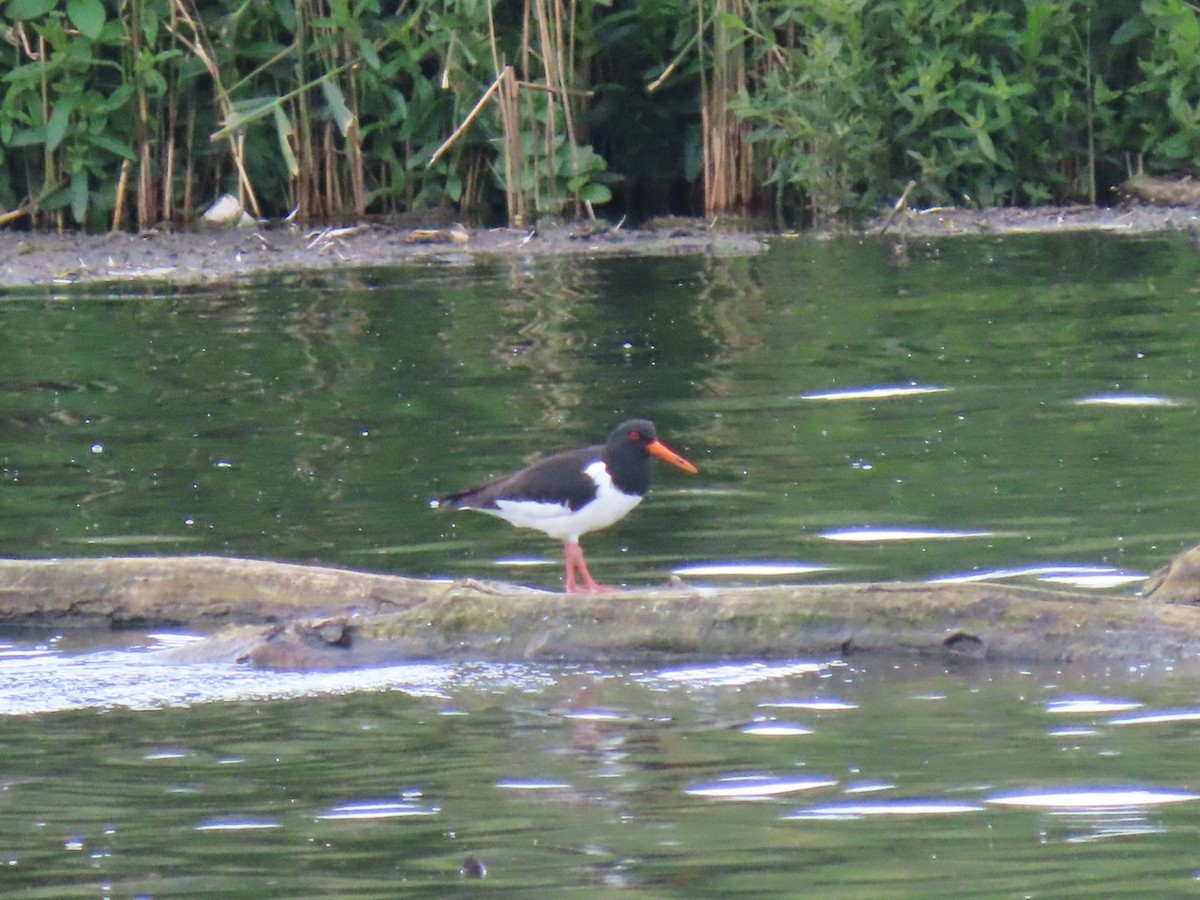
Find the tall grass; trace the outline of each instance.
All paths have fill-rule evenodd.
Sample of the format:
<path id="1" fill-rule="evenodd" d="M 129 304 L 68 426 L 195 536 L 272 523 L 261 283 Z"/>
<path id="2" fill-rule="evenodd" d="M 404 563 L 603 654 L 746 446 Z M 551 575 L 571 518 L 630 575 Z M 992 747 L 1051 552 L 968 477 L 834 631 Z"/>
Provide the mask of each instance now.
<path id="1" fill-rule="evenodd" d="M 810 0 L 524 0 L 512 4 L 483 0 L 284 0 L 8 0 L 7 51 L 0 60 L 0 221 L 44 228 L 147 228 L 162 222 L 187 222 L 221 193 L 235 193 L 255 216 L 329 220 L 445 207 L 460 216 L 527 224 L 551 216 L 590 216 L 617 194 L 626 209 L 753 215 L 772 210 L 781 223 L 834 223 L 878 207 L 915 180 L 914 202 L 994 204 L 1095 201 L 1122 175 L 1127 155 L 1140 154 L 1150 171 L 1200 172 L 1200 16 L 1188 0 Z"/>

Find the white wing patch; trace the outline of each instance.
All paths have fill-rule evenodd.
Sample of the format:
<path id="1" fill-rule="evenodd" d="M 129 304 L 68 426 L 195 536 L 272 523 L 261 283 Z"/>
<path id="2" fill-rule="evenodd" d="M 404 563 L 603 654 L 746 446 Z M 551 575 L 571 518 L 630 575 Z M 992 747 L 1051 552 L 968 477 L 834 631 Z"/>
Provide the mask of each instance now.
<path id="1" fill-rule="evenodd" d="M 496 500 L 497 509 L 480 510 L 504 519 L 517 527 L 536 529 L 556 538 L 576 542 L 582 534 L 608 526 L 622 518 L 642 501 L 642 497 L 625 493 L 616 488 L 603 462 L 597 461 L 588 466 L 585 472 L 596 485 L 596 498 L 574 512 L 566 504 L 532 501 Z"/>

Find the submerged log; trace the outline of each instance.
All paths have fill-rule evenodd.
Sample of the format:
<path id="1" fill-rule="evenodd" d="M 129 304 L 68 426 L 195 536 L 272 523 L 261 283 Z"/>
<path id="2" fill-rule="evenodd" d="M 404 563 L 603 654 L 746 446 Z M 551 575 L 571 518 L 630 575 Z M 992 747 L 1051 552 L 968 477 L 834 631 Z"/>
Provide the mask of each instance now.
<path id="1" fill-rule="evenodd" d="M 1200 545 L 1180 554 L 1170 563 L 1152 574 L 1143 585 L 1142 592 L 1143 596 L 1159 602 L 1195 604 L 1200 603 Z"/>
<path id="2" fill-rule="evenodd" d="M 72 628 L 139 628 L 181 626 L 210 633 L 208 638 L 170 652 L 180 661 L 236 660 L 268 668 L 345 668 L 415 659 L 622 661 L 674 658 L 767 658 L 809 654 L 918 653 L 952 658 L 1061 662 L 1080 660 L 1130 662 L 1167 658 L 1200 662 L 1200 607 L 1104 593 L 1073 592 L 1002 583 L 900 583 L 710 588 L 680 586 L 572 596 L 490 582 L 439 582 L 329 568 L 215 557 L 0 560 L 0 624 Z"/>
<path id="3" fill-rule="evenodd" d="M 51 625 L 64 628 L 97 627 L 126 628 L 169 625 L 209 629 L 231 623 L 263 623 L 324 609 L 376 611 L 408 608 L 446 590 L 435 582 L 339 569 L 234 558 L 199 556 L 181 557 L 67 558 L 36 560 L 0 560 L 0 623 L 14 625 Z"/>

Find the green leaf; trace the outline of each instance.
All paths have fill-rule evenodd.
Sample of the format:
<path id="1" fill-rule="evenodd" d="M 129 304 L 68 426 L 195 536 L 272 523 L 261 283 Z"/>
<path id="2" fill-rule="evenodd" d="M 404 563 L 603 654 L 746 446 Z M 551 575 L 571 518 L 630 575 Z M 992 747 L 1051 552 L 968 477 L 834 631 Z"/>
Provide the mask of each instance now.
<path id="1" fill-rule="evenodd" d="M 85 37 L 95 41 L 99 38 L 106 20 L 106 14 L 101 0 L 67 0 L 67 14 L 71 21 Z"/>
<path id="2" fill-rule="evenodd" d="M 218 131 L 211 135 L 211 140 L 216 141 L 245 128 L 271 114 L 273 108 L 280 103 L 280 97 L 255 97 L 235 102 L 232 109 L 223 125 Z"/>
<path id="3" fill-rule="evenodd" d="M 291 177 L 299 176 L 300 168 L 292 148 L 289 138 L 295 135 L 294 126 L 280 105 L 276 105 L 274 109 L 274 118 L 281 151 Z"/>
<path id="4" fill-rule="evenodd" d="M 117 87 L 108 97 L 88 109 L 89 116 L 106 115 L 124 106 L 132 96 L 134 89 L 131 84 L 126 83 Z"/>
<path id="5" fill-rule="evenodd" d="M 69 118 L 74 106 L 73 102 L 65 101 L 59 103 L 54 106 L 46 126 L 46 149 L 51 152 L 57 149 L 66 135 L 69 123 Z"/>
<path id="6" fill-rule="evenodd" d="M 981 130 L 975 132 L 976 139 L 981 151 L 988 160 L 994 163 L 997 162 L 997 156 L 994 144 L 988 132 Z"/>
<path id="7" fill-rule="evenodd" d="M 70 200 L 70 195 L 69 186 L 65 187 L 58 187 L 42 197 L 38 204 L 39 208 L 44 211 L 55 211 L 63 208 L 69 204 Z"/>
<path id="8" fill-rule="evenodd" d="M 7 17 L 18 20 L 26 20 L 41 17 L 57 7 L 57 0 L 12 0 L 8 4 L 6 10 Z"/>
<path id="9" fill-rule="evenodd" d="M 85 224 L 88 207 L 89 194 L 88 185 L 88 178 L 86 169 L 82 169 L 72 174 L 70 186 L 70 199 L 73 219 L 79 224 Z"/>
<path id="10" fill-rule="evenodd" d="M 1122 23 L 1114 33 L 1109 42 L 1115 46 L 1120 46 L 1130 42 L 1153 30 L 1148 20 L 1143 16 L 1133 16 Z"/>
<path id="11" fill-rule="evenodd" d="M 1162 141 L 1153 149 L 1159 155 L 1174 160 L 1182 160 L 1190 157 L 1190 143 L 1187 132 L 1180 132 L 1167 139 Z"/>
<path id="12" fill-rule="evenodd" d="M 364 38 L 359 40 L 358 45 L 360 52 L 367 64 L 372 69 L 377 70 L 381 68 L 382 62 L 376 49 L 371 42 Z"/>
<path id="13" fill-rule="evenodd" d="M 272 0 L 271 5 L 281 24 L 287 31 L 291 32 L 295 30 L 296 26 L 296 5 L 288 0 Z"/>
<path id="14" fill-rule="evenodd" d="M 456 172 L 449 175 L 446 182 L 446 192 L 450 199 L 457 203 L 461 201 L 463 188 L 463 180 L 461 175 Z"/>
<path id="15" fill-rule="evenodd" d="M 5 141 L 6 145 L 13 148 L 45 144 L 45 130 L 43 126 L 29 129 L 22 129 L 18 131 L 14 131 L 9 138 Z"/>
<path id="16" fill-rule="evenodd" d="M 88 135 L 87 143 L 92 146 L 106 151 L 116 156 L 133 161 L 137 161 L 137 156 L 129 146 L 113 137 L 104 134 Z"/>
<path id="17" fill-rule="evenodd" d="M 579 195 L 581 200 L 596 204 L 608 203 L 612 198 L 612 191 L 605 185 L 593 182 L 584 187 Z"/>
<path id="18" fill-rule="evenodd" d="M 346 136 L 354 125 L 355 117 L 346 104 L 344 96 L 340 88 L 329 78 L 323 78 L 320 83 L 324 96 L 332 114 L 343 136 Z"/>

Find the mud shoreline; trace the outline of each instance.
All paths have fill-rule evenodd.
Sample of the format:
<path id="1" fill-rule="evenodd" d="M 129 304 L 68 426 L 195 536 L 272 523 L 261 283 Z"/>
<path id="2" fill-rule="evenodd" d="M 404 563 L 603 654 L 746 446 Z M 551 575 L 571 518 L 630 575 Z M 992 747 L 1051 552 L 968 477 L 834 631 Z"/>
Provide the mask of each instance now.
<path id="1" fill-rule="evenodd" d="M 312 228 L 268 223 L 190 231 L 157 231 L 138 234 L 63 234 L 7 231 L 0 243 L 0 288 L 43 287 L 54 289 L 76 284 L 139 283 L 194 285 L 229 283 L 279 273 L 312 272 L 401 265 L 462 265 L 489 258 L 525 258 L 708 254 L 740 256 L 762 253 L 769 240 L 789 237 L 760 231 L 746 231 L 689 218 L 655 222 L 644 228 L 610 228 L 584 224 L 532 229 L 470 229 L 430 221 L 416 228 L 394 222 L 374 222 L 342 227 Z M 955 236 L 1054 233 L 1085 230 L 1131 235 L 1186 231 L 1200 234 L 1200 207 L 1119 206 L 973 210 L 946 208 L 907 211 L 888 222 L 882 216 L 859 233 L 863 238 L 898 242 Z"/>

